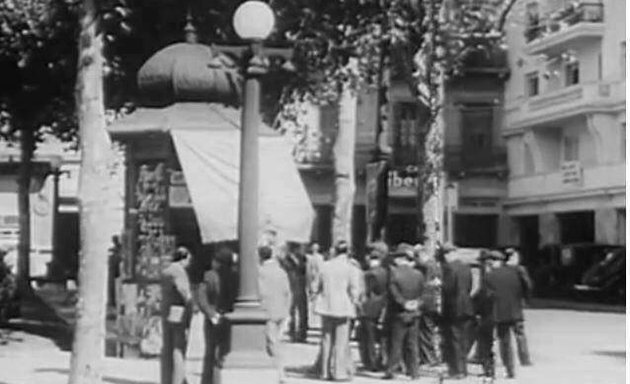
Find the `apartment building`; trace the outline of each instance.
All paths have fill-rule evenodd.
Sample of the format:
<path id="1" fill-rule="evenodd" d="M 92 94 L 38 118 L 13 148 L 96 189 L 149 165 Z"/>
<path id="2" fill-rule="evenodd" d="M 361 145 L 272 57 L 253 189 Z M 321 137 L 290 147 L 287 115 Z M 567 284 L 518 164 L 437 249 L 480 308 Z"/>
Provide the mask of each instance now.
<path id="1" fill-rule="evenodd" d="M 509 236 L 511 241 L 532 250 L 546 244 L 588 242 L 611 244 L 625 244 L 625 144 L 626 137 L 625 96 L 626 75 L 625 1 L 613 0 L 566 1 L 556 0 L 521 0 L 515 5 L 507 31 L 510 77 L 505 86 L 505 120 L 502 133 L 507 143 L 509 171 L 507 198 L 504 202 L 505 213 L 509 216 Z"/>
<path id="2" fill-rule="evenodd" d="M 445 86 L 444 115 L 444 188 L 440 196 L 443 212 L 441 233 L 443 240 L 465 247 L 493 247 L 506 242 L 502 227 L 503 217 L 500 204 L 506 195 L 507 162 L 505 144 L 501 134 L 501 124 L 503 120 L 503 103 L 504 83 L 508 75 L 506 52 L 498 47 L 489 51 L 478 51 L 468 56 L 464 64 L 462 75 L 451 79 Z M 388 142 L 392 150 L 388 177 L 386 233 L 388 241 L 392 243 L 417 241 L 417 180 L 413 170 L 417 164 L 418 146 L 415 134 L 424 125 L 422 107 L 412 94 L 406 81 L 393 71 L 389 96 Z"/>

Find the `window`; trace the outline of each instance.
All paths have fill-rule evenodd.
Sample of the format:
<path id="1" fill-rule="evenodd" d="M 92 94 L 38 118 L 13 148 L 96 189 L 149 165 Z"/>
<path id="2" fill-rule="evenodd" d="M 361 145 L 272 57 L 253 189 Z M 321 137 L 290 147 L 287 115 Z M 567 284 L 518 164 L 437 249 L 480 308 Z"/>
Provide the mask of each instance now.
<path id="1" fill-rule="evenodd" d="M 492 157 L 494 114 L 494 110 L 493 106 L 486 104 L 468 104 L 460 108 L 461 119 L 462 155 L 462 159 L 467 166 L 477 167 L 492 166 Z"/>
<path id="2" fill-rule="evenodd" d="M 576 62 L 571 62 L 565 65 L 565 86 L 569 86 L 573 85 L 578 84 L 580 79 L 579 76 L 579 62 L 575 61 Z"/>
<path id="3" fill-rule="evenodd" d="M 418 103 L 413 102 L 399 102 L 394 105 L 394 121 L 395 155 L 394 153 L 395 162 L 399 165 L 407 165 L 416 163 L 416 137 L 420 124 Z"/>
<path id="4" fill-rule="evenodd" d="M 527 3 L 526 10 L 526 18 L 525 22 L 526 26 L 525 31 L 525 38 L 527 42 L 529 42 L 536 39 L 542 35 L 543 30 L 540 24 L 540 19 L 538 6 L 538 2 Z"/>
<path id="5" fill-rule="evenodd" d="M 575 161 L 579 160 L 579 137 L 575 136 L 564 136 L 563 141 L 563 161 L 567 162 L 570 161 Z"/>
<path id="6" fill-rule="evenodd" d="M 535 96 L 539 94 L 539 78 L 537 70 L 536 72 L 528 73 L 526 76 L 526 92 L 527 96 Z"/>

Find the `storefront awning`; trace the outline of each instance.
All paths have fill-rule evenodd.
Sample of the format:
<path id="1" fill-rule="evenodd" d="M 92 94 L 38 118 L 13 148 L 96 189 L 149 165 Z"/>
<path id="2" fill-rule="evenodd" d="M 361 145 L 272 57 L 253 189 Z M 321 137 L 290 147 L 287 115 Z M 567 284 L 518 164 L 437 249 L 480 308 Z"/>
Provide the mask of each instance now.
<path id="1" fill-rule="evenodd" d="M 237 227 L 240 137 L 240 110 L 212 103 L 176 103 L 164 108 L 140 108 L 109 126 L 108 130 L 116 139 L 125 140 L 129 138 L 160 133 L 170 133 L 184 175 L 200 230 L 203 243 L 237 240 Z M 259 129 L 260 185 L 259 227 L 261 231 L 269 228 L 277 231 L 280 238 L 288 241 L 309 242 L 314 211 L 291 154 L 291 147 L 284 137 L 262 123 Z"/>
<path id="2" fill-rule="evenodd" d="M 237 220 L 240 138 L 240 130 L 213 131 L 172 129 L 171 134 L 186 180 L 200 229 L 202 241 L 210 242 L 237 239 Z M 259 189 L 260 196 L 259 215 L 259 228 L 263 230 L 268 228 L 276 230 L 281 238 L 292 241 L 309 242 L 313 215 L 312 206 L 290 154 L 290 149 L 283 136 L 260 136 Z"/>

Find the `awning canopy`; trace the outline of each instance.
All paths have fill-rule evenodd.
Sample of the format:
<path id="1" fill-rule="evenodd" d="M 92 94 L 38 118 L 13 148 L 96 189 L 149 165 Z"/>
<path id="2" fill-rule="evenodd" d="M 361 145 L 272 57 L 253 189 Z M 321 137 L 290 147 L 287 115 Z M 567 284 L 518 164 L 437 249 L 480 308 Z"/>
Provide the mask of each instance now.
<path id="1" fill-rule="evenodd" d="M 170 132 L 186 181 L 200 229 L 202 241 L 206 243 L 237 239 L 237 226 L 240 147 L 240 112 L 236 109 L 205 103 L 181 103 L 165 108 L 142 108 L 110 126 L 109 130 L 116 136 L 136 135 L 141 132 Z M 259 228 L 261 232 L 266 229 L 275 229 L 281 239 L 290 241 L 309 242 L 314 211 L 291 154 L 291 148 L 286 139 L 263 124 L 259 130 L 260 138 L 259 147 L 259 184 Z"/>

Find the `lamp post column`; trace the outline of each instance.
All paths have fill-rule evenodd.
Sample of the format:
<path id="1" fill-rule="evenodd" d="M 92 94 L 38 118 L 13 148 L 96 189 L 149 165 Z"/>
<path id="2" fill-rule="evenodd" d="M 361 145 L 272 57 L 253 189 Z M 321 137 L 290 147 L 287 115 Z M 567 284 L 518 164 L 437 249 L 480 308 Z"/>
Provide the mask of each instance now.
<path id="1" fill-rule="evenodd" d="M 240 171 L 238 211 L 239 261 L 239 287 L 237 299 L 237 305 L 256 305 L 258 301 L 258 291 L 257 287 L 258 273 L 257 251 L 259 214 L 259 145 L 258 140 L 260 120 L 260 78 L 266 71 L 261 55 L 261 42 L 252 42 L 251 47 L 252 56 L 245 71 L 244 91 L 242 115 L 242 127 L 240 149 Z"/>
<path id="2" fill-rule="evenodd" d="M 251 44 L 251 54 L 245 73 L 240 152 L 240 173 L 238 211 L 239 259 L 239 281 L 238 294 L 233 312 L 226 315 L 230 327 L 229 338 L 229 350 L 214 383 L 241 383 L 250 382 L 254 376 L 258 382 L 278 382 L 278 372 L 271 359 L 266 353 L 265 328 L 267 317 L 260 304 L 258 292 L 258 265 L 257 246 L 258 242 L 259 162 L 258 142 L 260 119 L 260 77 L 267 71 L 266 61 L 262 56 L 260 40 Z"/>

